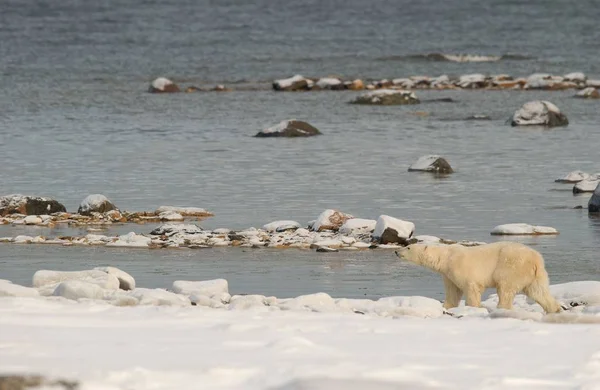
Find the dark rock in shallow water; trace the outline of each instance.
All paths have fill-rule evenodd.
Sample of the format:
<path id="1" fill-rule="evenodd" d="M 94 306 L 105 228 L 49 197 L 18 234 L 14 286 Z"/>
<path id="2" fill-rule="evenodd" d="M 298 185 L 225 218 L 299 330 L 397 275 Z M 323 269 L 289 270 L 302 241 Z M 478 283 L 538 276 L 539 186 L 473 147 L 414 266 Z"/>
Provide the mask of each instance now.
<path id="1" fill-rule="evenodd" d="M 366 93 L 358 97 L 349 103 L 353 104 L 376 105 L 401 105 L 418 104 L 420 101 L 413 92 L 409 91 L 386 89 L 381 89 Z"/>
<path id="2" fill-rule="evenodd" d="M 567 126 L 569 122 L 566 116 L 553 104 L 547 101 L 533 101 L 526 103 L 514 113 L 511 123 L 512 126 L 530 126 L 534 125 L 552 127 Z"/>
<path id="3" fill-rule="evenodd" d="M 449 174 L 454 172 L 448 161 L 440 156 L 436 155 L 427 155 L 421 157 L 407 169 L 409 172 L 413 171 L 430 172 L 442 174 Z"/>
<path id="4" fill-rule="evenodd" d="M 256 137 L 308 137 L 322 134 L 320 131 L 306 122 L 295 120 L 287 120 L 279 123 L 279 124 L 255 134 Z"/>
<path id="5" fill-rule="evenodd" d="M 12 214 L 39 215 L 47 215 L 58 212 L 66 212 L 65 206 L 53 199 L 41 197 L 19 195 L 16 194 L 0 197 L 0 216 Z"/>
<path id="6" fill-rule="evenodd" d="M 588 211 L 591 213 L 596 213 L 600 212 L 600 185 L 598 186 L 597 186 L 593 194 L 588 203 Z"/>

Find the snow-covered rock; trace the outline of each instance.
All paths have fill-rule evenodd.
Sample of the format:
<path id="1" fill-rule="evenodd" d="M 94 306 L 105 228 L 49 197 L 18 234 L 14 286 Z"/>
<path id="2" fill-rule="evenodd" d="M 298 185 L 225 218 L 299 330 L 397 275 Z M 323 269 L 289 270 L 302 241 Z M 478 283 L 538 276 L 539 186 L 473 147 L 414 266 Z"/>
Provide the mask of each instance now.
<path id="1" fill-rule="evenodd" d="M 39 216 L 33 215 L 29 215 L 23 219 L 23 223 L 26 225 L 38 225 L 42 223 L 44 221 Z"/>
<path id="2" fill-rule="evenodd" d="M 414 163 L 408 168 L 408 171 L 417 171 L 432 172 L 436 173 L 445 174 L 453 173 L 453 170 L 447 160 L 442 157 L 438 155 L 427 155 L 421 157 Z"/>
<path id="3" fill-rule="evenodd" d="M 316 83 L 315 86 L 321 89 L 344 89 L 344 85 L 342 81 L 340 79 L 331 77 L 320 78 Z"/>
<path id="4" fill-rule="evenodd" d="M 486 80 L 486 76 L 482 74 L 466 74 L 468 75 L 463 75 L 459 77 L 457 84 L 459 87 L 467 89 L 482 88 L 485 86 Z"/>
<path id="5" fill-rule="evenodd" d="M 126 272 L 114 267 L 108 266 L 103 267 L 95 267 L 94 270 L 105 272 L 114 276 L 119 280 L 119 289 L 124 290 L 131 290 L 135 289 L 136 285 L 135 279 L 131 275 Z"/>
<path id="6" fill-rule="evenodd" d="M 177 234 L 182 234 L 190 235 L 203 233 L 205 231 L 197 225 L 193 224 L 172 224 L 168 223 L 160 226 L 151 231 L 149 235 L 162 235 L 171 236 Z"/>
<path id="7" fill-rule="evenodd" d="M 538 125 L 551 127 L 568 125 L 568 119 L 555 105 L 547 101 L 532 101 L 527 103 L 526 103 L 514 113 L 511 124 L 513 126 Z"/>
<path id="8" fill-rule="evenodd" d="M 591 212 L 595 213 L 600 212 L 600 185 L 598 186 L 597 186 L 593 194 L 588 203 L 588 211 Z"/>
<path id="9" fill-rule="evenodd" d="M 354 218 L 352 215 L 343 213 L 337 210 L 327 209 L 321 213 L 317 219 L 312 225 L 311 229 L 318 232 L 326 230 L 338 231 L 341 226 L 348 220 Z"/>
<path id="10" fill-rule="evenodd" d="M 15 284 L 7 280 L 0 280 L 0 297 L 35 297 L 39 296 L 39 292 L 35 289 Z"/>
<path id="11" fill-rule="evenodd" d="M 555 182 L 560 183 L 577 183 L 583 180 L 589 179 L 590 175 L 584 172 L 580 171 L 573 171 L 562 177 L 555 180 Z"/>
<path id="12" fill-rule="evenodd" d="M 359 96 L 349 103 L 357 104 L 380 105 L 395 105 L 416 104 L 421 102 L 417 97 L 414 92 L 401 90 L 387 89 L 382 89 L 378 90 L 372 91 Z"/>
<path id="13" fill-rule="evenodd" d="M 312 88 L 315 83 L 311 80 L 306 78 L 300 75 L 296 75 L 286 79 L 275 80 L 272 85 L 275 91 L 293 91 L 308 90 Z"/>
<path id="14" fill-rule="evenodd" d="M 415 228 L 414 223 L 385 215 L 381 215 L 378 219 L 373 234 L 373 239 L 377 241 L 381 244 L 391 244 L 395 243 L 400 244 L 404 244 L 413 235 Z"/>
<path id="15" fill-rule="evenodd" d="M 93 194 L 87 196 L 80 204 L 78 210 L 78 214 L 85 215 L 91 215 L 92 212 L 104 213 L 113 210 L 117 209 L 113 203 L 105 196 L 101 194 Z"/>
<path id="16" fill-rule="evenodd" d="M 175 83 L 168 79 L 163 77 L 160 77 L 154 80 L 153 80 L 150 86 L 148 91 L 152 93 L 169 93 L 180 92 L 180 88 Z"/>
<path id="17" fill-rule="evenodd" d="M 115 276 L 102 271 L 96 270 L 74 271 L 65 271 L 39 270 L 34 274 L 32 284 L 34 288 L 43 289 L 47 287 L 52 289 L 60 283 L 70 281 L 78 281 L 96 285 L 103 289 L 112 290 L 118 290 L 120 285 L 119 279 Z"/>
<path id="18" fill-rule="evenodd" d="M 293 119 L 283 121 L 276 125 L 261 131 L 254 136 L 257 137 L 305 137 L 318 135 L 322 134 L 319 130 L 306 122 Z"/>
<path id="19" fill-rule="evenodd" d="M 347 220 L 343 223 L 339 229 L 339 233 L 346 235 L 353 235 L 371 233 L 374 231 L 377 221 L 370 219 L 353 218 Z"/>
<path id="20" fill-rule="evenodd" d="M 543 226 L 539 226 L 531 225 L 523 223 L 515 223 L 511 224 L 505 224 L 496 226 L 491 232 L 492 235 L 555 235 L 560 233 L 554 228 Z"/>
<path id="21" fill-rule="evenodd" d="M 584 73 L 580 72 L 573 72 L 567 74 L 563 76 L 564 81 L 569 81 L 581 83 L 585 83 L 587 79 L 587 77 Z"/>
<path id="22" fill-rule="evenodd" d="M 184 217 L 180 214 L 174 211 L 165 211 L 159 214 L 159 219 L 162 221 L 183 221 Z"/>
<path id="23" fill-rule="evenodd" d="M 598 186 L 599 182 L 600 184 L 600 179 L 595 176 L 591 176 L 590 178 L 586 179 L 583 180 L 576 183 L 573 188 L 573 192 L 574 194 L 581 193 L 594 192 Z"/>
<path id="24" fill-rule="evenodd" d="M 129 233 L 124 235 L 118 236 L 117 240 L 106 244 L 106 246 L 115 247 L 147 247 L 151 242 L 151 238 L 141 235 L 139 235 L 134 232 Z"/>
<path id="25" fill-rule="evenodd" d="M 179 214 L 183 216 L 196 216 L 198 217 L 211 216 L 213 214 L 202 208 L 194 207 L 189 207 L 167 206 L 161 206 L 156 210 L 156 214 L 161 214 L 167 212 L 174 212 Z"/>
<path id="26" fill-rule="evenodd" d="M 600 79 L 596 80 L 597 79 L 592 80 L 588 79 L 586 82 L 586 87 L 600 88 Z"/>
<path id="27" fill-rule="evenodd" d="M 581 90 L 576 93 L 575 97 L 580 98 L 592 99 L 596 99 L 600 98 L 600 90 L 597 88 L 592 87 L 588 87 Z"/>
<path id="28" fill-rule="evenodd" d="M 282 220 L 280 221 L 274 221 L 264 225 L 262 229 L 270 233 L 277 232 L 281 232 L 289 230 L 295 230 L 302 227 L 298 222 L 289 220 Z"/>
<path id="29" fill-rule="evenodd" d="M 58 212 L 66 212 L 65 206 L 53 199 L 49 198 L 16 194 L 0 196 L 0 216 L 5 216 L 11 214 L 36 215 L 46 215 Z"/>

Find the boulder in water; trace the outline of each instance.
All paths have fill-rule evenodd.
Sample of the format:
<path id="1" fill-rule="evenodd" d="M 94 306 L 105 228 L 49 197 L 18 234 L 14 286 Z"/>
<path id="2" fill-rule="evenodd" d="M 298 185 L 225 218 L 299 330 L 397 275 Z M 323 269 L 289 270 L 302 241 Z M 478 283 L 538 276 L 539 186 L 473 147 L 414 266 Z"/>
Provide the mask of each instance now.
<path id="1" fill-rule="evenodd" d="M 65 206 L 55 200 L 50 198 L 31 196 L 26 196 L 18 194 L 9 195 L 0 197 L 0 216 L 5 216 L 11 214 L 38 215 L 47 215 L 58 212 L 66 212 Z"/>
<path id="2" fill-rule="evenodd" d="M 399 105 L 416 104 L 420 103 L 414 92 L 401 90 L 385 89 L 380 89 L 360 95 L 354 100 L 349 103 L 356 104 L 379 105 Z"/>
<path id="3" fill-rule="evenodd" d="M 600 212 L 600 185 L 598 185 L 588 203 L 588 211 L 592 213 L 596 213 Z"/>
<path id="4" fill-rule="evenodd" d="M 526 103 L 514 113 L 511 123 L 512 126 L 517 126 L 538 125 L 550 127 L 564 126 L 568 126 L 568 119 L 555 105 L 547 101 L 532 101 Z"/>
<path id="5" fill-rule="evenodd" d="M 90 216 L 92 212 L 104 213 L 113 210 L 117 209 L 113 203 L 105 196 L 100 194 L 94 194 L 92 195 L 88 195 L 81 203 L 78 209 L 78 214 Z"/>
<path id="6" fill-rule="evenodd" d="M 180 88 L 173 82 L 167 78 L 159 77 L 152 82 L 149 88 L 149 93 L 173 93 L 180 92 Z"/>
<path id="7" fill-rule="evenodd" d="M 596 88 L 592 87 L 588 87 L 581 90 L 576 93 L 575 97 L 579 98 L 592 99 L 596 99 L 600 98 L 600 91 Z"/>
<path id="8" fill-rule="evenodd" d="M 583 193 L 587 193 L 594 192 L 600 182 L 600 179 L 594 176 L 593 176 L 576 183 L 573 188 L 573 192 L 574 194 Z"/>
<path id="9" fill-rule="evenodd" d="M 286 79 L 275 80 L 272 85 L 275 91 L 302 91 L 309 90 L 313 87 L 314 83 L 313 81 L 304 77 L 300 75 L 296 75 Z"/>
<path id="10" fill-rule="evenodd" d="M 329 209 L 322 212 L 317 219 L 312 225 L 311 229 L 314 231 L 320 231 L 327 230 L 338 231 L 343 224 L 350 219 L 354 218 L 352 215 L 346 214 L 337 210 Z"/>
<path id="11" fill-rule="evenodd" d="M 264 130 L 254 135 L 257 137 L 308 137 L 322 134 L 320 131 L 306 122 L 292 119 L 280 122 L 279 124 Z"/>
<path id="12" fill-rule="evenodd" d="M 315 88 L 316 86 L 318 89 L 331 90 L 342 90 L 346 88 L 344 84 L 339 78 L 331 77 L 320 78 L 315 84 Z"/>
<path id="13" fill-rule="evenodd" d="M 378 219 L 372 236 L 374 240 L 381 244 L 400 244 L 404 245 L 408 243 L 408 239 L 411 238 L 414 233 L 415 227 L 414 223 L 385 215 L 381 215 Z"/>
<path id="14" fill-rule="evenodd" d="M 408 168 L 408 171 L 415 171 L 430 172 L 444 174 L 449 174 L 454 172 L 447 160 L 440 156 L 436 155 L 427 155 L 421 157 L 414 163 Z"/>
<path id="15" fill-rule="evenodd" d="M 577 183 L 579 182 L 590 178 L 590 175 L 584 172 L 580 171 L 573 171 L 560 178 L 556 179 L 555 178 L 555 182 L 560 183 Z"/>

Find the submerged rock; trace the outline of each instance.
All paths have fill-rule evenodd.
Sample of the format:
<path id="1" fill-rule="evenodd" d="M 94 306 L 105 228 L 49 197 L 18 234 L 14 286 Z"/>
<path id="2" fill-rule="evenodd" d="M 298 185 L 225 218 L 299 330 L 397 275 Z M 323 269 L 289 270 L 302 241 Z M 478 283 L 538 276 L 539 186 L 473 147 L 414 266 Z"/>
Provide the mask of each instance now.
<path id="1" fill-rule="evenodd" d="M 600 212 L 600 185 L 598 186 L 597 186 L 593 194 L 588 203 L 588 211 L 592 213 L 596 213 Z"/>
<path id="2" fill-rule="evenodd" d="M 255 137 L 308 137 L 322 134 L 320 131 L 306 122 L 292 119 L 280 122 L 279 124 L 264 130 L 256 134 Z"/>
<path id="3" fill-rule="evenodd" d="M 594 192 L 600 182 L 600 179 L 599 179 L 594 176 L 583 180 L 575 184 L 573 188 L 573 194 Z"/>
<path id="4" fill-rule="evenodd" d="M 380 244 L 399 244 L 403 245 L 406 244 L 408 239 L 411 238 L 414 233 L 415 227 L 414 223 L 385 215 L 381 215 L 378 219 L 373 234 L 373 240 L 378 242 Z"/>
<path id="5" fill-rule="evenodd" d="M 95 194 L 91 195 L 88 195 L 81 203 L 78 209 L 78 214 L 90 216 L 92 212 L 104 213 L 113 210 L 117 209 L 115 205 L 105 196 L 100 194 Z"/>
<path id="6" fill-rule="evenodd" d="M 312 230 L 318 232 L 326 230 L 338 231 L 343 224 L 354 217 L 351 215 L 343 213 L 337 210 L 329 209 L 322 212 L 312 226 Z"/>
<path id="7" fill-rule="evenodd" d="M 560 233 L 554 228 L 543 226 L 539 226 L 531 225 L 523 223 L 514 223 L 512 224 L 505 224 L 496 226 L 490 233 L 492 235 L 556 235 Z"/>
<path id="8" fill-rule="evenodd" d="M 355 104 L 378 105 L 399 105 L 416 104 L 420 103 L 414 92 L 401 90 L 385 89 L 380 89 L 361 95 L 349 103 Z"/>
<path id="9" fill-rule="evenodd" d="M 159 77 L 152 82 L 149 88 L 149 93 L 171 93 L 180 92 L 180 88 L 177 85 L 167 78 Z"/>
<path id="10" fill-rule="evenodd" d="M 596 88 L 592 87 L 588 87 L 583 89 L 576 93 L 575 97 L 579 98 L 594 99 L 599 99 L 600 97 L 600 91 Z"/>
<path id="11" fill-rule="evenodd" d="M 315 83 L 311 80 L 306 78 L 300 75 L 296 75 L 292 77 L 285 79 L 275 80 L 272 85 L 275 91 L 299 91 L 308 90 L 312 88 Z"/>
<path id="12" fill-rule="evenodd" d="M 547 101 L 532 101 L 527 103 L 526 103 L 514 113 L 511 124 L 513 126 L 539 125 L 551 127 L 562 126 L 567 126 L 569 122 L 566 116 L 553 104 Z"/>
<path id="13" fill-rule="evenodd" d="M 408 171 L 414 171 L 431 172 L 443 174 L 449 174 L 454 172 L 448 161 L 440 156 L 436 155 L 427 155 L 421 157 L 414 163 L 408 168 Z"/>
<path id="14" fill-rule="evenodd" d="M 0 216 L 5 216 L 11 214 L 36 215 L 47 215 L 58 212 L 66 212 L 65 206 L 55 200 L 50 198 L 31 196 L 26 196 L 18 194 L 14 194 L 0 197 Z"/>

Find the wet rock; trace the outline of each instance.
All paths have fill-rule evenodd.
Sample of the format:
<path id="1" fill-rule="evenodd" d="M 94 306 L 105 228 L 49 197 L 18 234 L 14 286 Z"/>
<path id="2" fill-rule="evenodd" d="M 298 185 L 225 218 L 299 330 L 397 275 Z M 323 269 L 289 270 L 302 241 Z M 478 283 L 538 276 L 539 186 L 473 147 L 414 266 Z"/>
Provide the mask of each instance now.
<path id="1" fill-rule="evenodd" d="M 318 232 L 326 230 L 338 231 L 343 224 L 348 220 L 354 218 L 352 215 L 343 213 L 337 210 L 329 209 L 322 212 L 314 223 L 311 228 L 314 231 Z"/>
<path id="2" fill-rule="evenodd" d="M 600 212 L 600 185 L 598 186 L 597 186 L 593 194 L 588 203 L 588 211 L 591 213 L 596 213 Z"/>
<path id="3" fill-rule="evenodd" d="M 369 92 L 359 96 L 349 103 L 353 104 L 380 105 L 403 105 L 416 104 L 421 103 L 414 93 L 414 92 L 409 91 L 386 89 L 382 89 Z"/>
<path id="4" fill-rule="evenodd" d="M 414 223 L 385 215 L 381 215 L 378 219 L 373 234 L 373 240 L 381 244 L 406 244 L 408 239 L 412 237 L 415 229 Z"/>
<path id="5" fill-rule="evenodd" d="M 538 125 L 550 127 L 563 126 L 567 126 L 569 122 L 566 116 L 553 104 L 547 101 L 533 101 L 526 103 L 514 113 L 511 124 L 513 126 L 517 126 Z"/>
<path id="6" fill-rule="evenodd" d="M 275 80 L 272 85 L 275 91 L 304 91 L 309 90 L 313 87 L 314 83 L 313 81 L 304 77 L 300 75 L 296 75 L 292 77 L 285 79 Z"/>
<path id="7" fill-rule="evenodd" d="M 0 197 L 0 216 L 5 216 L 11 214 L 36 215 L 46 215 L 58 212 L 66 212 L 66 208 L 62 204 L 55 200 L 50 198 L 30 196 L 26 196 L 18 194 L 14 194 Z"/>
<path id="8" fill-rule="evenodd" d="M 437 155 L 427 155 L 421 157 L 414 163 L 408 168 L 408 171 L 415 171 L 430 172 L 442 174 L 449 174 L 454 172 L 447 160 Z"/>
<path id="9" fill-rule="evenodd" d="M 280 122 L 279 124 L 264 130 L 256 134 L 255 137 L 308 137 L 323 134 L 318 129 L 303 121 L 293 120 L 294 119 Z"/>
<path id="10" fill-rule="evenodd" d="M 172 93 L 181 92 L 178 86 L 170 80 L 166 78 L 160 77 L 152 82 L 149 88 L 149 93 Z"/>
<path id="11" fill-rule="evenodd" d="M 581 90 L 576 93 L 575 97 L 579 98 L 592 99 L 599 99 L 600 97 L 600 90 L 596 88 L 592 87 L 588 87 Z"/>
<path id="12" fill-rule="evenodd" d="M 105 196 L 100 194 L 92 194 L 94 195 L 89 195 L 83 200 L 79 206 L 78 210 L 78 214 L 90 216 L 92 212 L 104 213 L 113 210 L 117 209 L 115 205 Z"/>
<path id="13" fill-rule="evenodd" d="M 575 184 L 573 188 L 573 194 L 594 192 L 600 181 L 599 179 L 595 177 L 590 177 L 592 178 L 585 179 Z"/>

